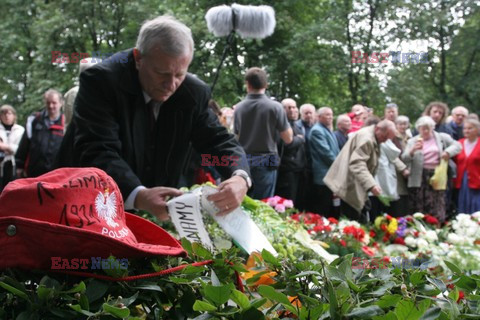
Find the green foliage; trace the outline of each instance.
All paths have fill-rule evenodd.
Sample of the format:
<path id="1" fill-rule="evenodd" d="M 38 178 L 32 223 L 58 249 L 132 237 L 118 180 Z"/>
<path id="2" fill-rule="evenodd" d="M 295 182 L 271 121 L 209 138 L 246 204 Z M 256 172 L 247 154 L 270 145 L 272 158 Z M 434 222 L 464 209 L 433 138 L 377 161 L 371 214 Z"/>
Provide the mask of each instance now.
<path id="1" fill-rule="evenodd" d="M 313 103 L 317 108 L 326 105 L 331 106 L 336 114 L 346 112 L 353 103 L 360 102 L 374 108 L 379 116 L 387 99 L 400 105 L 400 113 L 410 116 L 413 121 L 430 100 L 444 100 L 451 105 L 463 105 L 475 112 L 479 111 L 480 91 L 478 87 L 480 58 L 479 50 L 480 12 L 478 3 L 472 0 L 464 1 L 419 0 L 411 1 L 334 1 L 292 0 L 274 1 L 244 0 L 237 3 L 255 5 L 268 4 L 275 8 L 277 24 L 274 34 L 262 40 L 244 39 L 236 35 L 224 63 L 213 96 L 222 106 L 233 106 L 245 96 L 243 75 L 246 69 L 253 66 L 264 67 L 270 74 L 269 94 L 279 100 L 290 96 L 300 104 Z M 195 41 L 195 57 L 189 70 L 211 85 L 226 44 L 226 37 L 218 38 L 208 31 L 204 17 L 208 9 L 225 3 L 218 0 L 155 1 L 99 0 L 72 1 L 64 0 L 41 1 L 5 0 L 0 3 L 3 18 L 0 22 L 0 35 L 2 39 L 0 69 L 2 76 L 0 80 L 1 103 L 10 103 L 19 110 L 19 123 L 23 124 L 28 114 L 43 107 L 42 93 L 52 87 L 64 93 L 77 83 L 78 75 L 78 64 L 52 64 L 52 51 L 71 53 L 99 51 L 111 53 L 133 47 L 141 23 L 147 19 L 163 14 L 172 14 L 192 28 Z M 352 63 L 351 51 L 384 52 L 393 45 L 419 40 L 427 44 L 430 64 Z"/>
<path id="2" fill-rule="evenodd" d="M 233 263 L 215 263 L 205 268 L 176 273 L 169 276 L 128 282 L 107 282 L 91 278 L 83 279 L 69 275 L 55 274 L 44 275 L 34 272 L 26 272 L 18 270 L 7 270 L 0 275 L 0 316 L 19 319 L 102 319 L 106 317 L 121 319 L 181 319 L 186 318 L 209 319 L 270 319 L 277 318 L 320 319 L 448 319 L 471 318 L 480 313 L 480 277 L 456 274 L 452 280 L 455 284 L 447 289 L 443 281 L 429 275 L 428 271 L 377 269 L 351 269 L 352 256 L 341 257 L 328 266 L 316 260 L 298 261 L 283 260 L 279 265 L 277 260 L 263 254 L 269 261 L 264 260 L 265 268 L 276 271 L 275 282 L 271 285 L 249 286 L 245 294 L 234 288 L 234 265 L 240 262 L 236 250 L 222 251 L 213 257 L 215 261 L 229 261 Z M 170 266 L 198 261 L 203 258 L 168 258 L 134 261 L 129 266 L 128 274 L 140 274 L 153 271 L 153 265 L 160 266 L 164 269 Z M 426 285 L 435 292 L 434 296 L 424 291 Z M 183 238 L 182 243 L 187 246 L 194 247 Z M 460 289 L 465 298 L 460 299 Z M 449 263 L 453 270 L 457 269 L 453 264 Z M 211 277 L 214 271 L 217 277 Z"/>

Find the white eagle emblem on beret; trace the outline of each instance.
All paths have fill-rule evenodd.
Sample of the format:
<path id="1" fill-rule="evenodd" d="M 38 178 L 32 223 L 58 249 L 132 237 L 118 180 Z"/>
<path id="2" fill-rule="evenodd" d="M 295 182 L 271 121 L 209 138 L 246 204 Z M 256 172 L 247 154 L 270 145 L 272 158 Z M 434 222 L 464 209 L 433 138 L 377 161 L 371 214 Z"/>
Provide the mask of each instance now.
<path id="1" fill-rule="evenodd" d="M 95 200 L 95 207 L 98 215 L 101 219 L 105 220 L 107 224 L 111 227 L 117 227 L 120 225 L 113 220 L 117 218 L 116 196 L 114 191 L 110 195 L 107 187 L 103 193 L 99 192 Z"/>

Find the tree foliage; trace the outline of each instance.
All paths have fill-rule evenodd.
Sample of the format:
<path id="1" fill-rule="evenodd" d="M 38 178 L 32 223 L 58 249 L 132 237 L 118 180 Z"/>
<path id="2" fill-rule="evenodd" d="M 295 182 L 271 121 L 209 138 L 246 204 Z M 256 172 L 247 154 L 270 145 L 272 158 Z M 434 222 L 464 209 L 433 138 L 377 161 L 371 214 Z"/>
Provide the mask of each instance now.
<path id="1" fill-rule="evenodd" d="M 430 100 L 443 100 L 452 105 L 464 105 L 473 111 L 479 111 L 480 91 L 478 84 L 480 57 L 480 15 L 479 4 L 472 0 L 436 1 L 354 0 L 330 1 L 294 0 L 268 1 L 250 0 L 237 3 L 255 5 L 270 5 L 275 8 L 277 22 L 274 34 L 262 40 L 244 39 L 238 36 L 234 37 L 212 96 L 223 106 L 233 106 L 245 95 L 243 75 L 247 68 L 257 66 L 265 68 L 270 76 L 269 94 L 279 100 L 290 96 L 300 104 L 312 103 L 318 107 L 325 105 L 331 106 L 336 113 L 347 111 L 352 104 L 359 102 L 374 108 L 380 114 L 386 101 L 395 101 L 400 105 L 400 112 L 415 118 Z M 134 46 L 139 27 L 144 20 L 163 14 L 172 14 L 192 28 L 195 41 L 195 58 L 189 70 L 211 85 L 227 44 L 226 37 L 216 37 L 208 31 L 204 16 L 208 9 L 225 3 L 217 0 L 151 1 L 134 2 L 123 0 L 48 0 L 4 0 L 0 4 L 4 17 L 0 22 L 0 34 L 2 38 L 0 69 L 1 75 L 0 82 L 1 102 L 11 104 L 18 109 L 21 124 L 29 113 L 42 107 L 42 93 L 50 87 L 65 92 L 74 85 L 78 77 L 78 65 L 74 63 L 52 63 L 52 51 L 67 52 L 94 52 L 111 53 Z M 423 41 L 428 44 L 428 64 L 352 63 L 352 51 L 371 52 L 384 52 L 394 44 L 415 43 L 411 41 Z"/>

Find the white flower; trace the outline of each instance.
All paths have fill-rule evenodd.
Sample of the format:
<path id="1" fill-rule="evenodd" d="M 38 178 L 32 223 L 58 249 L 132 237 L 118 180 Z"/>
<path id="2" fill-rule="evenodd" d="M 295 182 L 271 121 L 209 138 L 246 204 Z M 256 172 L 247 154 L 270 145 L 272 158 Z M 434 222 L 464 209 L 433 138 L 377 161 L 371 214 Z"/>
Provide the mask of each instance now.
<path id="1" fill-rule="evenodd" d="M 429 245 L 429 243 L 424 239 L 421 238 L 417 240 L 417 245 L 419 249 L 428 247 Z"/>
<path id="2" fill-rule="evenodd" d="M 478 211 L 476 212 L 471 215 L 472 217 L 473 218 L 479 220 L 480 220 L 480 211 Z"/>
<path id="3" fill-rule="evenodd" d="M 417 219 L 422 219 L 424 218 L 424 214 L 419 212 L 415 213 L 414 212 L 413 217 Z"/>
<path id="4" fill-rule="evenodd" d="M 406 245 L 410 247 L 416 247 L 417 245 L 417 241 L 411 236 L 407 236 L 404 240 Z"/>
<path id="5" fill-rule="evenodd" d="M 463 240 L 460 236 L 455 233 L 449 233 L 447 236 L 447 240 L 453 244 L 459 244 L 463 242 Z"/>
<path id="6" fill-rule="evenodd" d="M 433 242 L 438 240 L 438 238 L 437 234 L 434 230 L 430 230 L 425 233 L 424 238 L 429 242 Z"/>

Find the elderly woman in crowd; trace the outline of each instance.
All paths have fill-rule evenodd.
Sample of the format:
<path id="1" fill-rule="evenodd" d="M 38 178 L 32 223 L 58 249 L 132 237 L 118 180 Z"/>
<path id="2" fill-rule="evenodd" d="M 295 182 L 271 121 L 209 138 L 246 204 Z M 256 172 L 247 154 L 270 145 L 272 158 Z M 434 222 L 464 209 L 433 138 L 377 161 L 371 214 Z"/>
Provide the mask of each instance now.
<path id="1" fill-rule="evenodd" d="M 434 173 L 435 168 L 439 165 L 441 159 L 448 161 L 450 157 L 457 155 L 461 150 L 461 145 L 448 134 L 435 132 L 434 130 L 436 123 L 430 116 L 422 116 L 416 122 L 415 127 L 419 134 L 409 140 L 405 149 L 402 155 L 402 159 L 410 167 L 410 175 L 408 179 L 408 184 L 411 209 L 415 212 L 429 213 L 435 216 L 442 222 L 445 220 L 446 209 L 445 200 L 445 191 L 438 191 L 433 189 L 429 182 Z"/>
<path id="2" fill-rule="evenodd" d="M 395 123 L 397 131 L 396 137 L 394 140 L 395 144 L 403 151 L 405 148 L 408 141 L 412 136 L 412 135 L 409 129 L 410 125 L 410 122 L 408 117 L 403 115 L 399 115 L 395 120 Z"/>
<path id="3" fill-rule="evenodd" d="M 17 119 L 16 111 L 11 105 L 4 105 L 0 107 L 0 193 L 6 184 L 14 179 L 15 175 L 15 155 L 24 132 L 24 128 L 16 123 L 16 117 Z"/>
<path id="4" fill-rule="evenodd" d="M 459 153 L 455 159 L 457 166 L 457 177 L 454 183 L 455 188 L 459 189 L 458 206 L 458 213 L 472 213 L 480 211 L 480 144 L 478 143 L 478 139 L 480 132 L 480 122 L 472 118 L 467 118 L 464 123 L 463 132 L 464 138 L 459 141 L 463 147 L 462 152 Z"/>

